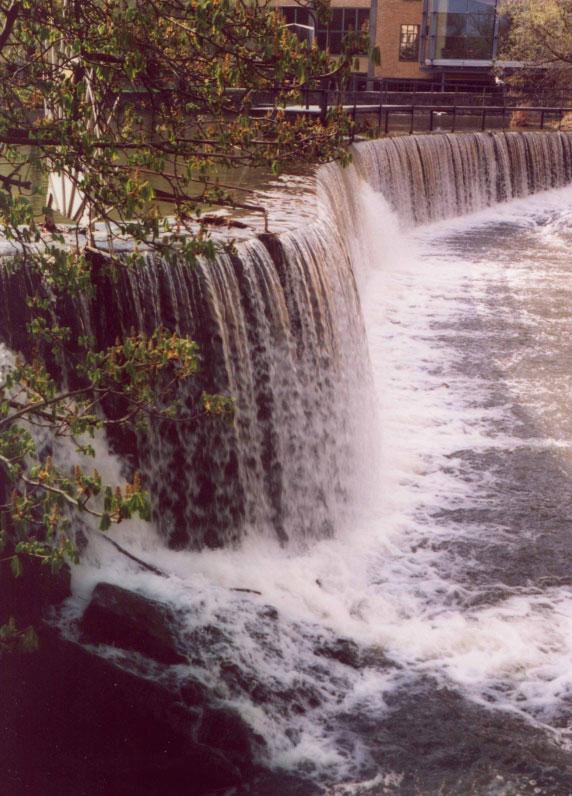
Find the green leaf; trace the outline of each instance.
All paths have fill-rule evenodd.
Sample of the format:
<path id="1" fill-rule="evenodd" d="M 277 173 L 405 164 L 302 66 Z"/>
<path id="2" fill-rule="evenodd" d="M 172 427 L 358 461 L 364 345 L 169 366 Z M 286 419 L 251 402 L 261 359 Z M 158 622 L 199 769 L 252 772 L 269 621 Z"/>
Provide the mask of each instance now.
<path id="1" fill-rule="evenodd" d="M 37 635 L 33 627 L 29 626 L 25 631 L 22 637 L 21 641 L 21 645 L 22 651 L 27 652 L 32 652 L 36 651 L 39 647 L 39 640 Z"/>
<path id="2" fill-rule="evenodd" d="M 10 563 L 10 567 L 13 575 L 15 578 L 19 578 L 23 573 L 23 568 L 21 560 L 18 556 L 13 556 Z"/>
<path id="3" fill-rule="evenodd" d="M 99 527 L 101 531 L 106 531 L 110 528 L 111 524 L 111 519 L 109 513 L 105 512 L 104 512 L 101 518 Z"/>

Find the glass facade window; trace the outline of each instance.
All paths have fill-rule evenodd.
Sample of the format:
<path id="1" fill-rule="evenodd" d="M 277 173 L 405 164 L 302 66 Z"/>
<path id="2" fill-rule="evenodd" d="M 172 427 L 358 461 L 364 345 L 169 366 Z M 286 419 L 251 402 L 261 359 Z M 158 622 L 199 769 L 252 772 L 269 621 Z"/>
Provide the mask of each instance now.
<path id="1" fill-rule="evenodd" d="M 434 51 L 431 57 L 441 60 L 492 60 L 496 14 L 496 0 L 432 0 L 432 32 L 434 39 Z"/>
<path id="2" fill-rule="evenodd" d="M 281 12 L 287 24 L 313 25 L 308 9 L 295 6 L 291 7 L 282 7 Z"/>
<path id="3" fill-rule="evenodd" d="M 307 8 L 293 7 L 286 7 L 281 9 L 281 12 L 286 24 L 294 26 L 304 26 L 302 27 L 292 27 L 291 29 L 302 42 L 306 42 L 311 45 L 313 38 L 313 20 Z"/>
<path id="4" fill-rule="evenodd" d="M 417 61 L 419 53 L 419 34 L 420 26 L 412 24 L 402 24 L 400 30 L 399 55 L 399 61 Z"/>
<path id="5" fill-rule="evenodd" d="M 331 18 L 328 24 L 316 22 L 316 38 L 318 45 L 321 49 L 328 49 L 334 55 L 341 53 L 343 40 L 348 34 L 368 31 L 370 8 L 332 8 L 331 13 Z M 296 23 L 306 25 L 314 25 L 314 19 L 307 9 L 296 7 L 281 7 L 281 11 L 287 24 Z"/>
<path id="6" fill-rule="evenodd" d="M 323 49 L 329 49 L 330 53 L 339 55 L 342 51 L 342 44 L 347 34 L 363 32 L 367 31 L 369 26 L 369 16 L 370 12 L 369 8 L 335 8 L 331 10 L 331 21 L 326 25 L 318 23 L 316 31 L 317 39 L 319 47 Z"/>

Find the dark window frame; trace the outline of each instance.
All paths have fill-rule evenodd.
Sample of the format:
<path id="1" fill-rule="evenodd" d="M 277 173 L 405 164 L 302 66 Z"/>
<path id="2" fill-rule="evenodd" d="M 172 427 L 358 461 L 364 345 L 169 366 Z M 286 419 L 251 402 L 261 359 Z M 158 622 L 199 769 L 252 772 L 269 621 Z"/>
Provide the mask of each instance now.
<path id="1" fill-rule="evenodd" d="M 340 55 L 342 51 L 342 43 L 346 35 L 351 32 L 360 31 L 366 22 L 369 27 L 370 7 L 331 7 L 332 17 L 329 23 L 322 23 L 316 20 L 315 31 L 316 40 L 320 49 L 330 49 L 331 55 Z M 313 25 L 313 18 L 308 9 L 297 6 L 278 6 L 288 24 Z M 363 56 L 368 55 L 365 51 L 356 54 Z"/>
<path id="2" fill-rule="evenodd" d="M 312 21 L 308 9 L 298 6 L 282 6 L 278 7 L 287 23 L 285 24 L 296 24 L 311 25 Z"/>

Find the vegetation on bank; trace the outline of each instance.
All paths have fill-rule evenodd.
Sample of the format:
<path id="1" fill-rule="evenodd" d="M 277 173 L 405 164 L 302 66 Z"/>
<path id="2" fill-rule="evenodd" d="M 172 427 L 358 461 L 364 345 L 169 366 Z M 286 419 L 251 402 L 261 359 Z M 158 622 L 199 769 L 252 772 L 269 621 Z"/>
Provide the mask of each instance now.
<path id="1" fill-rule="evenodd" d="M 93 295 L 96 274 L 103 268 L 111 279 L 118 269 L 140 267 L 149 248 L 166 258 L 184 256 L 191 266 L 197 257 L 214 255 L 215 246 L 203 221 L 204 208 L 237 204 L 228 186 L 228 174 L 244 166 L 269 168 L 276 173 L 296 161 L 346 160 L 347 120 L 333 111 L 327 126 L 309 117 L 289 122 L 279 107 L 298 100 L 307 81 L 345 74 L 367 31 L 348 37 L 345 56 L 333 63 L 327 54 L 298 39 L 266 1 L 215 0 L 0 0 L 0 152 L 4 165 L 0 180 L 0 233 L 14 244 L 14 254 L 4 260 L 2 269 L 24 270 L 31 290 L 27 303 L 27 343 L 4 373 L 0 391 L 0 583 L 11 576 L 20 579 L 30 565 L 56 571 L 78 557 L 74 531 L 80 517 L 90 517 L 101 532 L 131 516 L 150 517 L 150 502 L 139 474 L 126 484 L 105 484 L 98 471 L 92 439 L 103 428 L 134 427 L 168 417 L 176 423 L 180 387 L 197 376 L 201 354 L 193 341 L 158 328 L 150 335 L 135 333 L 100 351 L 87 330 L 78 336 L 58 311 L 63 302 Z M 47 199 L 40 219 L 33 210 L 29 169 L 63 181 L 76 192 L 75 223 L 61 228 Z M 0 607 L 0 651 L 35 648 L 36 634 L 5 606 Z M 204 416 L 228 417 L 233 407 L 225 396 L 202 395 L 196 408 L 197 423 Z M 79 455 L 93 457 L 93 467 L 58 461 L 51 440 L 68 439 Z M 272 110 L 261 115 L 252 113 L 256 93 L 271 92 Z M 117 237 L 132 241 L 130 253 L 116 254 Z M 317 15 L 328 15 L 327 2 L 315 0 L 309 4 Z M 170 205 L 169 219 L 159 212 L 157 198 Z M 224 187 L 216 177 L 223 171 L 227 176 Z"/>

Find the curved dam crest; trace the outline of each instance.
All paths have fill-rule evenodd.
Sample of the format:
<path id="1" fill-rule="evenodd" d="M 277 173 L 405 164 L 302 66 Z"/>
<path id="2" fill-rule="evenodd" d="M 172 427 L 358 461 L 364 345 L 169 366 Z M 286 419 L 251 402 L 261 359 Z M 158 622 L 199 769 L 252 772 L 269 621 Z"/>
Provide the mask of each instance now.
<path id="1" fill-rule="evenodd" d="M 101 348 L 134 330 L 148 332 L 159 326 L 193 338 L 200 344 L 204 370 L 192 394 L 180 398 L 188 407 L 189 421 L 185 423 L 183 410 L 177 424 L 159 423 L 146 438 L 117 440 L 115 447 L 143 471 L 155 502 L 155 521 L 174 547 L 215 547 L 237 542 L 250 532 L 273 535 L 283 542 L 298 543 L 331 535 L 343 519 L 350 496 L 366 476 L 354 451 L 368 445 L 369 434 L 352 408 L 359 404 L 362 417 L 371 403 L 368 358 L 356 282 L 367 269 L 371 246 L 384 246 L 371 213 L 382 213 L 361 190 L 364 182 L 384 198 L 403 226 L 418 225 L 479 210 L 492 204 L 567 184 L 572 178 L 571 135 L 514 132 L 400 137 L 362 143 L 353 149 L 353 164 L 345 170 L 334 164 L 320 168 L 317 178 L 322 217 L 313 225 L 277 236 L 270 235 L 236 245 L 236 254 L 221 256 L 192 270 L 185 262 L 167 263 L 151 256 L 146 267 L 122 273 L 116 282 L 98 277 L 95 297 L 78 305 L 54 308 L 77 334 L 92 334 Z M 27 349 L 25 296 L 33 289 L 31 277 L 24 271 L 2 277 L 3 306 L 0 310 L 0 327 L 7 344 L 18 350 Z M 201 391 L 230 393 L 236 404 L 236 421 L 232 428 L 198 428 L 193 418 L 195 401 Z"/>
<path id="2" fill-rule="evenodd" d="M 317 172 L 320 216 L 311 226 L 236 244 L 236 251 L 194 268 L 149 257 L 146 266 L 111 282 L 101 278 L 95 300 L 55 309 L 79 333 L 91 332 L 102 346 L 134 328 L 149 331 L 159 324 L 197 339 L 205 363 L 187 412 L 201 390 L 229 392 L 237 403 L 235 424 L 201 429 L 190 421 L 112 440 L 113 449 L 143 471 L 154 498 L 155 526 L 128 521 L 113 536 L 170 575 L 166 579 L 140 572 L 95 541 L 74 574 L 74 595 L 60 621 L 70 633 L 96 583 L 105 579 L 170 605 L 178 616 L 177 640 L 190 662 L 146 675 L 181 683 L 190 676 L 239 713 L 265 743 L 258 751 L 264 764 L 309 777 L 330 796 L 412 794 L 563 794 L 571 790 L 569 636 L 572 618 L 568 509 L 572 503 L 569 481 L 566 356 L 570 203 L 572 133 L 513 132 L 401 137 L 358 144 L 347 170 L 330 163 Z M 0 328 L 8 345 L 26 350 L 24 294 L 34 287 L 25 271 L 1 274 Z M 116 478 L 122 460 L 107 455 L 105 477 Z"/>

